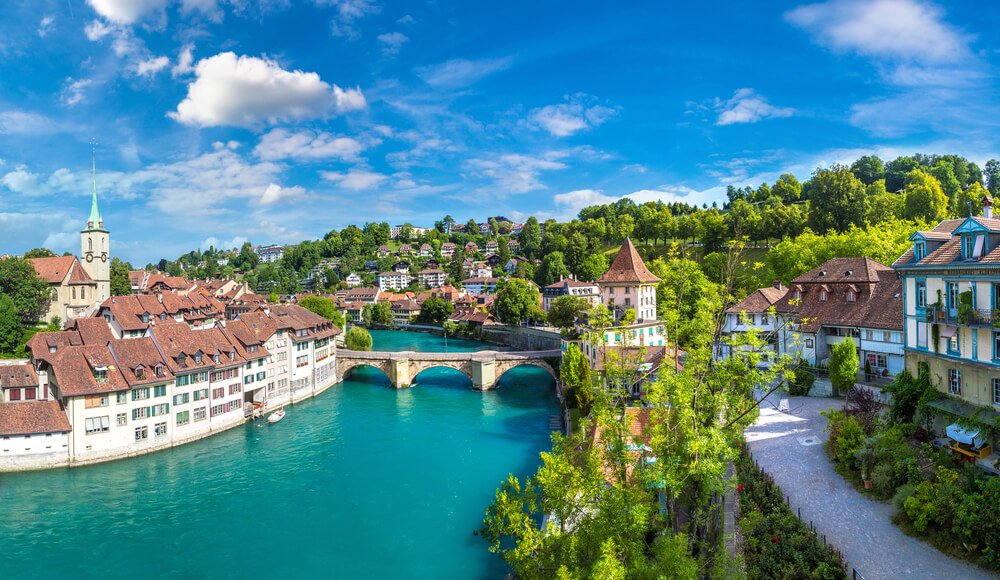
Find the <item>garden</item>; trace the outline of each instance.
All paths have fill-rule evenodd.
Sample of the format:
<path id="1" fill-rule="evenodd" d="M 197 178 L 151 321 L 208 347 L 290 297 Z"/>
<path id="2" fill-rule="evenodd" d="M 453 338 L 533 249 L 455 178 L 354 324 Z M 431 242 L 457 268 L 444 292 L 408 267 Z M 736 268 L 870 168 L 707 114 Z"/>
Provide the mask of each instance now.
<path id="1" fill-rule="evenodd" d="M 942 552 L 977 563 L 992 570 L 1000 569 L 1000 478 L 991 477 L 975 465 L 958 465 L 949 451 L 933 444 L 932 429 L 934 410 L 926 404 L 943 396 L 931 384 L 926 365 L 922 365 L 916 378 L 904 371 L 885 390 L 893 396 L 893 404 L 885 409 L 868 389 L 856 388 L 849 390 L 844 409 L 825 411 L 829 436 L 825 448 L 837 471 L 864 494 L 883 501 L 891 500 L 896 509 L 893 522 L 906 532 L 930 542 Z"/>
<path id="2" fill-rule="evenodd" d="M 820 539 L 814 531 L 792 512 L 781 490 L 767 474 L 758 469 L 745 450 L 735 463 L 738 481 L 737 491 L 739 503 L 739 525 L 742 535 L 743 553 L 748 579 L 786 579 L 793 578 L 842 579 L 847 577 L 846 566 L 840 553 Z"/>

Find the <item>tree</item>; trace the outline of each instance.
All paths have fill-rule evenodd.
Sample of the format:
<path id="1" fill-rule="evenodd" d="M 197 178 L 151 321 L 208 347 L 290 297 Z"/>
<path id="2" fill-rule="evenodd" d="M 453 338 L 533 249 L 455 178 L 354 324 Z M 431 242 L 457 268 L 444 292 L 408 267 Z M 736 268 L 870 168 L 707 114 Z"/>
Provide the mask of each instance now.
<path id="1" fill-rule="evenodd" d="M 594 281 L 600 278 L 609 268 L 608 257 L 604 254 L 599 252 L 597 253 L 592 253 L 584 259 L 582 263 L 576 267 L 575 273 L 578 280 Z"/>
<path id="2" fill-rule="evenodd" d="M 869 214 L 867 220 L 869 224 L 877 224 L 901 218 L 903 214 L 903 207 L 904 197 L 900 194 L 886 191 L 884 180 L 878 180 L 867 187 L 867 195 L 869 199 Z"/>
<path id="3" fill-rule="evenodd" d="M 368 351 L 372 350 L 372 338 L 370 334 L 364 327 L 354 326 L 350 328 L 345 336 L 345 345 L 347 349 L 358 351 Z"/>
<path id="4" fill-rule="evenodd" d="M 503 323 L 515 325 L 528 320 L 540 320 L 544 318 L 539 305 L 540 295 L 536 287 L 529 282 L 521 279 L 514 278 L 507 281 L 497 293 L 495 304 L 496 315 Z"/>
<path id="5" fill-rule="evenodd" d="M 20 313 L 11 297 L 5 294 L 0 294 L 0 352 L 7 353 L 13 353 L 18 351 L 22 348 L 24 331 Z"/>
<path id="6" fill-rule="evenodd" d="M 987 188 L 991 194 L 996 195 L 999 190 L 1000 192 L 1000 162 L 994 159 L 990 159 L 985 165 L 984 177 L 985 177 Z"/>
<path id="7" fill-rule="evenodd" d="M 519 235 L 519 242 L 522 253 L 529 259 L 536 259 L 541 248 L 541 241 L 540 226 L 538 221 L 534 216 L 530 216 L 526 221 L 522 230 Z"/>
<path id="8" fill-rule="evenodd" d="M 542 287 L 556 282 L 570 275 L 568 267 L 564 264 L 564 256 L 561 252 L 555 251 L 547 254 L 543 259 L 541 267 L 537 273 L 537 281 Z"/>
<path id="9" fill-rule="evenodd" d="M 904 191 L 904 217 L 908 219 L 918 219 L 930 222 L 937 222 L 947 217 L 948 203 L 948 198 L 935 177 L 921 170 L 914 170 L 907 175 Z"/>
<path id="10" fill-rule="evenodd" d="M 865 186 L 845 165 L 835 165 L 829 169 L 820 169 L 815 172 L 808 185 L 808 197 L 811 203 L 810 224 L 818 232 L 825 233 L 829 230 L 845 231 L 852 225 L 863 225 L 868 212 L 868 201 L 865 191 Z"/>
<path id="11" fill-rule="evenodd" d="M 342 329 L 345 323 L 343 314 L 337 309 L 332 299 L 320 296 L 311 295 L 302 298 L 298 303 L 298 305 L 332 322 Z"/>
<path id="12" fill-rule="evenodd" d="M 974 182 L 970 187 L 958 194 L 955 199 L 952 214 L 958 217 L 963 217 L 971 215 L 975 216 L 982 214 L 983 206 L 983 201 L 987 191 L 980 183 Z"/>
<path id="13" fill-rule="evenodd" d="M 424 301 L 416 320 L 420 322 L 435 324 L 441 324 L 451 315 L 454 309 L 454 304 L 439 297 L 430 297 Z"/>
<path id="14" fill-rule="evenodd" d="M 595 399 L 592 380 L 590 364 L 576 343 L 570 343 L 567 348 L 560 364 L 559 374 L 564 386 L 564 393 L 570 406 L 579 409 L 582 416 L 588 416 Z"/>
<path id="15" fill-rule="evenodd" d="M 855 343 L 851 337 L 847 337 L 841 342 L 833 346 L 830 353 L 829 373 L 834 397 L 839 397 L 841 390 L 845 392 L 855 384 L 859 367 L 859 361 Z"/>
<path id="16" fill-rule="evenodd" d="M 362 311 L 362 318 L 365 324 L 369 326 L 393 326 L 393 320 L 391 308 L 391 303 L 384 301 L 373 304 L 369 304 L 364 307 Z"/>
<path id="17" fill-rule="evenodd" d="M 782 174 L 774 184 L 771 189 L 771 193 L 781 199 L 785 204 L 798 201 L 801 196 L 802 190 L 802 185 L 793 174 Z"/>
<path id="18" fill-rule="evenodd" d="M 901 191 L 906 184 L 906 177 L 912 171 L 921 167 L 921 163 L 912 157 L 901 156 L 885 165 L 885 178 L 887 191 L 895 193 Z"/>
<path id="19" fill-rule="evenodd" d="M 110 270 L 110 292 L 112 296 L 126 296 L 132 293 L 131 281 L 129 276 L 130 264 L 116 257 L 112 259 Z"/>
<path id="20" fill-rule="evenodd" d="M 727 238 L 727 229 L 725 220 L 721 214 L 715 210 L 711 210 L 700 213 L 701 234 L 700 239 L 705 253 L 717 251 L 722 248 Z"/>
<path id="21" fill-rule="evenodd" d="M 550 325 L 563 329 L 573 328 L 576 322 L 589 308 L 589 302 L 582 297 L 570 295 L 564 295 L 557 298 L 551 302 L 547 315 L 547 319 Z"/>
<path id="22" fill-rule="evenodd" d="M 48 257 L 53 257 L 56 255 L 50 250 L 46 248 L 34 248 L 24 253 L 23 258 L 26 259 Z"/>
<path id="23" fill-rule="evenodd" d="M 36 323 L 47 310 L 51 299 L 51 293 L 48 283 L 39 277 L 34 269 L 28 261 L 17 258 L 0 259 L 0 293 L 5 294 L 11 298 L 23 322 L 32 325 Z"/>
<path id="24" fill-rule="evenodd" d="M 883 162 L 878 156 L 872 155 L 868 155 L 860 158 L 851 165 L 851 171 L 859 180 L 867 186 L 879 180 L 884 179 L 885 173 L 885 167 Z"/>

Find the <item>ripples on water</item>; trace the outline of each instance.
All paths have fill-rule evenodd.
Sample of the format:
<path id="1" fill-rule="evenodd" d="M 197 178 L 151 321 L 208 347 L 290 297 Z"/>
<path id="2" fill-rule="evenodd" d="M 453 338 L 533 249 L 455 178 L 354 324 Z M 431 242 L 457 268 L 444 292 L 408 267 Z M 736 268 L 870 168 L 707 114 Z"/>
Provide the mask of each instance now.
<path id="1" fill-rule="evenodd" d="M 46 578 L 227 577 L 249 575 L 266 578 L 499 578 L 506 568 L 471 531 L 477 528 L 498 484 L 510 471 L 523 476 L 536 469 L 539 451 L 549 447 L 549 418 L 559 413 L 549 376 L 539 368 L 523 367 L 506 373 L 498 390 L 485 393 L 470 391 L 468 378 L 450 369 L 432 369 L 418 375 L 414 388 L 395 392 L 384 375 L 374 369 L 358 369 L 344 382 L 316 398 L 291 407 L 284 421 L 274 425 L 254 423 L 173 450 L 96 466 L 0 476 L 0 578 Z M 420 334 L 373 332 L 376 347 L 388 350 L 443 350 L 443 338 Z M 493 346 L 449 339 L 449 350 L 479 350 Z"/>

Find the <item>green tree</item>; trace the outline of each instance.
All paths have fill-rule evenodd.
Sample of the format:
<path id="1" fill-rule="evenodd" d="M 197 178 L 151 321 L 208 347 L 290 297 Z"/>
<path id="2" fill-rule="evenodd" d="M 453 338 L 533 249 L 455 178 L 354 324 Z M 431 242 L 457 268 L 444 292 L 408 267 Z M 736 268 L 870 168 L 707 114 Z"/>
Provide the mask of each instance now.
<path id="1" fill-rule="evenodd" d="M 802 186 L 795 176 L 790 174 L 782 174 L 772 187 L 771 190 L 772 195 L 779 197 L 785 204 L 798 201 L 802 193 Z"/>
<path id="2" fill-rule="evenodd" d="M 839 397 L 841 391 L 845 392 L 855 384 L 859 367 L 859 361 L 855 343 L 851 337 L 847 337 L 841 342 L 833 346 L 830 353 L 829 371 L 834 397 Z"/>
<path id="3" fill-rule="evenodd" d="M 897 193 L 886 191 L 884 180 L 878 180 L 867 187 L 866 191 L 869 199 L 869 208 L 868 223 L 875 224 L 901 218 L 903 214 L 903 207 L 904 197 Z"/>
<path id="4" fill-rule="evenodd" d="M 700 239 L 703 247 L 703 251 L 707 253 L 717 251 L 722 248 L 727 238 L 727 229 L 725 220 L 721 214 L 715 210 L 711 210 L 700 213 L 700 230 L 701 234 Z"/>
<path id="5" fill-rule="evenodd" d="M 529 259 L 533 259 L 537 258 L 541 249 L 541 240 L 540 225 L 538 221 L 534 216 L 530 216 L 526 221 L 519 235 L 519 242 L 522 253 Z"/>
<path id="6" fill-rule="evenodd" d="M 297 302 L 302 307 L 332 322 L 339 327 L 343 329 L 345 322 L 344 315 L 337 309 L 332 299 L 325 297 L 314 295 L 310 295 L 303 298 Z"/>
<path id="7" fill-rule="evenodd" d="M 23 258 L 25 259 L 38 258 L 49 257 L 53 257 L 56 255 L 50 250 L 46 248 L 34 248 L 24 253 Z"/>
<path id="8" fill-rule="evenodd" d="M 18 258 L 0 259 L 0 293 L 5 294 L 11 298 L 23 322 L 33 326 L 47 311 L 51 297 L 51 293 L 48 283 L 39 277 L 29 262 Z"/>
<path id="9" fill-rule="evenodd" d="M 931 175 L 921 170 L 914 170 L 907 175 L 904 191 L 904 217 L 908 219 L 917 219 L 935 223 L 945 218 L 948 210 L 948 198 L 942 189 L 939 182 Z"/>
<path id="10" fill-rule="evenodd" d="M 958 194 L 955 199 L 952 214 L 958 217 L 965 217 L 971 215 L 976 216 L 982 214 L 984 197 L 987 195 L 987 190 L 978 182 L 974 182 L 970 187 Z"/>
<path id="11" fill-rule="evenodd" d="M 440 324 L 444 322 L 452 313 L 454 309 L 454 305 L 450 302 L 439 297 L 430 297 L 424 301 L 421 305 L 420 311 L 417 317 L 417 321 L 425 323 Z"/>
<path id="12" fill-rule="evenodd" d="M 562 252 L 554 251 L 546 255 L 542 260 L 542 265 L 536 274 L 539 285 L 544 286 L 557 282 L 562 279 L 569 276 L 570 272 L 564 261 L 564 256 Z"/>
<path id="13" fill-rule="evenodd" d="M 599 252 L 592 253 L 588 256 L 579 264 L 574 272 L 578 280 L 590 281 L 594 281 L 600 278 L 607 270 L 609 266 L 608 262 L 608 258 L 604 253 Z"/>
<path id="14" fill-rule="evenodd" d="M 369 304 L 364 307 L 362 311 L 362 318 L 366 325 L 371 326 L 384 326 L 388 327 L 393 325 L 393 318 L 391 309 L 391 305 L 388 301 L 384 301 L 373 304 Z"/>
<path id="15" fill-rule="evenodd" d="M 570 406 L 579 409 L 581 416 L 587 417 L 595 400 L 595 395 L 592 380 L 590 364 L 576 343 L 570 343 L 563 355 L 559 371 L 561 380 L 564 386 L 564 394 Z"/>
<path id="16" fill-rule="evenodd" d="M 906 184 L 907 175 L 912 171 L 921 167 L 921 163 L 912 157 L 902 156 L 886 164 L 885 169 L 885 178 L 887 191 L 895 193 L 901 191 Z"/>
<path id="17" fill-rule="evenodd" d="M 551 302 L 547 315 L 547 319 L 550 325 L 563 329 L 574 328 L 577 319 L 581 317 L 589 308 L 589 302 L 582 297 L 570 295 L 564 295 L 557 298 Z"/>
<path id="18" fill-rule="evenodd" d="M 994 159 L 990 159 L 985 165 L 984 177 L 985 177 L 987 189 L 991 194 L 996 195 L 999 190 L 1000 192 L 1000 162 Z"/>
<path id="19" fill-rule="evenodd" d="M 368 351 L 372 350 L 372 338 L 370 334 L 365 328 L 357 326 L 352 326 L 345 335 L 345 345 L 347 349 L 358 351 Z"/>
<path id="20" fill-rule="evenodd" d="M 112 259 L 110 270 L 110 292 L 112 296 L 125 296 L 132 294 L 131 282 L 129 276 L 130 264 L 116 257 Z"/>
<path id="21" fill-rule="evenodd" d="M 10 354 L 19 351 L 23 346 L 23 342 L 24 328 L 22 323 L 21 316 L 12 298 L 5 294 L 0 294 L 0 352 Z"/>
<path id="22" fill-rule="evenodd" d="M 860 158 L 851 165 L 851 171 L 859 180 L 867 186 L 885 177 L 885 167 L 883 162 L 877 155 L 868 155 Z"/>
<path id="23" fill-rule="evenodd" d="M 541 320 L 545 317 L 540 308 L 540 295 L 537 288 L 529 282 L 521 279 L 514 278 L 506 281 L 498 291 L 494 306 L 498 317 L 501 322 L 515 325 L 528 320 Z"/>
<path id="24" fill-rule="evenodd" d="M 808 197 L 811 203 L 810 224 L 817 232 L 824 233 L 831 229 L 843 232 L 852 225 L 864 225 L 868 210 L 868 201 L 865 190 L 865 186 L 845 165 L 835 165 L 829 169 L 820 169 L 815 172 L 808 185 Z"/>

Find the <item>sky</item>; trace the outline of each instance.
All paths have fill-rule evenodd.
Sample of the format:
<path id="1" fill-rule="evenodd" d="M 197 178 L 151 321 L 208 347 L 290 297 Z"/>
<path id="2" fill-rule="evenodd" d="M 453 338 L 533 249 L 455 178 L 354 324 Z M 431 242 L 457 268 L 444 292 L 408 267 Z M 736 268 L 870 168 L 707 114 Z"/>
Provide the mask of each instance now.
<path id="1" fill-rule="evenodd" d="M 354 223 L 381 221 L 428 226 L 448 213 L 460 221 L 496 216 L 569 219 L 585 206 L 629 197 L 639 203 L 656 200 L 701 204 L 724 200 L 726 185 L 756 185 L 789 171 L 805 181 L 815 169 L 874 153 L 888 160 L 909 153 L 958 153 L 980 163 L 1000 155 L 997 56 L 1000 7 L 974 2 L 947 4 L 908 0 L 796 2 L 508 2 L 345 0 L 36 0 L 0 3 L 0 253 L 17 254 L 34 247 L 79 252 L 79 233 L 89 212 L 93 150 L 101 209 L 115 254 L 139 266 L 199 248 L 299 242 Z"/>

